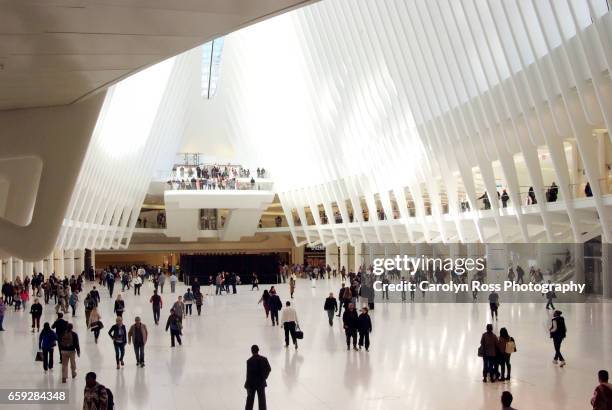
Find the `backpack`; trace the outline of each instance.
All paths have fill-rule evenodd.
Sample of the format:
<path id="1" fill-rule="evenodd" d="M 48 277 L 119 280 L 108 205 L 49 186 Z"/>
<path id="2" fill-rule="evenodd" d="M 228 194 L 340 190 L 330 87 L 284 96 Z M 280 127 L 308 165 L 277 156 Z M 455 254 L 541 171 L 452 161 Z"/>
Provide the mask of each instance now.
<path id="1" fill-rule="evenodd" d="M 60 342 L 60 347 L 63 348 L 71 347 L 73 344 L 73 336 L 71 331 L 65 331 L 62 336 Z"/>
<path id="2" fill-rule="evenodd" d="M 107 394 L 107 408 L 106 410 L 110 410 L 114 409 L 114 399 L 112 391 L 108 388 L 102 385 L 99 385 L 98 398 L 101 391 L 101 389 L 105 389 Z M 104 410 L 106 409 L 98 409 L 100 410 Z M 99 408 L 99 402 L 98 404 L 98 408 Z"/>

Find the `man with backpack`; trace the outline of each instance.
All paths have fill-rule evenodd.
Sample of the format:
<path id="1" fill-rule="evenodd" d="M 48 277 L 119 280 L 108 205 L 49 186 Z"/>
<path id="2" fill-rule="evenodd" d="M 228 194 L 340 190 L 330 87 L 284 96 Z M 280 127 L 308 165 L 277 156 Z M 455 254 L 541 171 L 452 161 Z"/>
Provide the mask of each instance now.
<path id="1" fill-rule="evenodd" d="M 80 348 L 78 336 L 73 330 L 73 325 L 69 323 L 65 331 L 59 340 L 59 345 L 62 367 L 62 383 L 66 383 L 68 371 L 68 362 L 70 362 L 72 377 L 76 378 L 76 356 L 80 356 Z"/>
<path id="2" fill-rule="evenodd" d="M 83 410 L 111 410 L 114 408 L 113 395 L 110 390 L 96 381 L 96 373 L 90 371 L 86 376 L 86 385 L 84 389 L 84 397 Z"/>

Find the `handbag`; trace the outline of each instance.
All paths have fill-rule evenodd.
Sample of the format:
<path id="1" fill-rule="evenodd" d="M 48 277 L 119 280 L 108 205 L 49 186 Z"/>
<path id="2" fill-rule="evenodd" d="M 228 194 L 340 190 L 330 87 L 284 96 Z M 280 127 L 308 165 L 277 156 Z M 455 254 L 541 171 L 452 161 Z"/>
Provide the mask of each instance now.
<path id="1" fill-rule="evenodd" d="M 299 328 L 295 331 L 295 335 L 296 339 L 303 339 L 304 336 L 303 331 L 299 330 L 301 329 Z"/>
<path id="2" fill-rule="evenodd" d="M 478 347 L 477 353 L 478 357 L 483 357 L 484 355 L 484 350 L 482 345 Z"/>
<path id="3" fill-rule="evenodd" d="M 515 340 L 510 340 L 510 341 L 506 343 L 505 353 L 507 354 L 511 354 L 515 352 L 516 352 L 516 345 L 514 341 Z"/>
<path id="4" fill-rule="evenodd" d="M 35 362 L 42 362 L 43 360 L 43 355 L 42 351 L 37 351 L 36 355 L 35 356 Z"/>

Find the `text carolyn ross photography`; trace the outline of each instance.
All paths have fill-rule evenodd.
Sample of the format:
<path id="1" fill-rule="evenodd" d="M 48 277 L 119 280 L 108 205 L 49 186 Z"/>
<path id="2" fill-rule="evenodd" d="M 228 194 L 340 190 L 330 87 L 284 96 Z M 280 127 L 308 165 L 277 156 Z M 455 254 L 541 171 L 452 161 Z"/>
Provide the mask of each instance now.
<path id="1" fill-rule="evenodd" d="M 511 292 L 536 292 L 544 294 L 549 292 L 568 293 L 583 293 L 586 285 L 577 283 L 573 281 L 565 283 L 529 283 L 521 284 L 511 281 L 505 281 L 502 283 L 481 283 L 477 281 L 473 281 L 470 283 L 456 283 L 452 281 L 441 284 L 424 281 L 417 283 L 413 283 L 403 280 L 399 283 L 384 283 L 380 280 L 373 283 L 373 287 L 375 291 L 403 292 L 408 291 L 454 292 L 454 293 L 475 291 L 490 292 L 510 291 Z"/>
<path id="2" fill-rule="evenodd" d="M 372 273 L 376 275 L 381 275 L 387 271 L 395 271 L 406 272 L 411 275 L 415 275 L 416 271 L 429 269 L 436 270 L 452 270 L 456 275 L 461 275 L 474 269 L 482 271 L 485 267 L 485 258 L 444 258 L 430 257 L 423 255 L 419 257 L 410 257 L 406 255 L 402 256 L 398 255 L 392 258 L 377 258 L 373 260 L 372 267 L 373 265 Z"/>

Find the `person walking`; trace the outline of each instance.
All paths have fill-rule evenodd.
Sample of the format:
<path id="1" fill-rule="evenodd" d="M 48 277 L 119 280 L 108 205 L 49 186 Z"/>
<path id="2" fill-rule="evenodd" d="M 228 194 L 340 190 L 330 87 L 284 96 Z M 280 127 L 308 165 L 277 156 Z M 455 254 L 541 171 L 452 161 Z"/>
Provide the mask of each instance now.
<path id="1" fill-rule="evenodd" d="M 496 372 L 496 363 L 498 339 L 496 335 L 493 332 L 493 328 L 492 324 L 487 324 L 486 328 L 486 332 L 482 334 L 479 349 L 479 354 L 483 359 L 483 382 L 487 383 L 487 374 L 488 374 L 491 382 L 495 382 L 497 377 Z"/>
<path id="2" fill-rule="evenodd" d="M 30 310 L 30 312 L 32 320 L 32 333 L 35 333 L 35 327 L 37 331 L 40 331 L 40 319 L 42 315 L 43 309 L 42 305 L 39 303 L 39 299 L 35 298 Z"/>
<path id="3" fill-rule="evenodd" d="M 73 331 L 73 324 L 68 323 L 65 331 L 59 339 L 59 346 L 61 358 L 62 370 L 61 375 L 62 379 L 62 383 L 66 383 L 68 375 L 68 367 L 70 362 L 72 378 L 76 378 L 76 356 L 80 356 L 80 350 L 79 339 L 77 333 Z"/>
<path id="4" fill-rule="evenodd" d="M 155 325 L 159 325 L 160 313 L 163 306 L 163 302 L 161 296 L 157 294 L 159 293 L 155 289 L 154 292 L 149 301 L 151 303 L 153 312 L 153 316 Z"/>
<path id="5" fill-rule="evenodd" d="M 548 310 L 550 309 L 555 310 L 555 307 L 553 303 L 553 299 L 556 298 L 556 293 L 551 289 L 549 289 L 546 294 L 547 303 L 546 305 L 546 309 Z M 549 279 L 548 283 L 551 284 L 551 282 Z"/>
<path id="6" fill-rule="evenodd" d="M 3 299 L 4 298 L 0 298 L 0 331 L 4 331 L 3 324 L 4 317 L 6 310 L 6 305 Z"/>
<path id="7" fill-rule="evenodd" d="M 125 325 L 123 324 L 122 317 L 118 316 L 116 319 L 116 323 L 109 329 L 108 334 L 113 341 L 115 351 L 116 361 L 116 368 L 120 370 L 120 367 L 124 365 L 125 346 L 127 342 L 127 333 Z"/>
<path id="8" fill-rule="evenodd" d="M 285 347 L 287 348 L 289 345 L 289 335 L 290 335 L 296 350 L 298 346 L 296 334 L 296 328 L 299 328 L 299 324 L 297 316 L 297 313 L 294 308 L 291 307 L 291 302 L 287 300 L 286 306 L 282 313 L 281 318 L 281 326 L 284 330 L 285 340 Z"/>
<path id="9" fill-rule="evenodd" d="M 142 282 L 142 277 L 139 275 L 137 275 L 134 280 L 133 282 L 134 286 L 134 295 L 140 295 L 140 291 L 143 281 Z"/>
<path id="10" fill-rule="evenodd" d="M 271 317 L 273 327 L 274 326 L 279 324 L 279 312 L 282 308 L 282 303 L 279 296 L 275 293 L 271 293 L 269 299 L 269 306 Z"/>
<path id="11" fill-rule="evenodd" d="M 100 330 L 104 327 L 101 321 L 101 317 L 99 313 L 98 307 L 94 307 L 90 313 L 89 320 L 89 328 L 92 333 L 93 331 L 95 343 L 97 344 L 100 333 Z"/>
<path id="12" fill-rule="evenodd" d="M 182 322 L 182 320 L 185 315 L 185 305 L 182 299 L 182 296 L 178 296 L 178 297 L 177 301 L 173 304 L 172 308 L 175 312 L 178 318 L 178 320 Z"/>
<path id="13" fill-rule="evenodd" d="M 141 322 L 141 318 L 138 316 L 135 317 L 135 322 L 130 328 L 128 332 L 128 344 L 132 344 L 133 340 L 133 345 L 137 362 L 137 366 L 145 367 L 144 358 L 144 348 L 147 341 L 148 335 L 147 327 Z"/>
<path id="14" fill-rule="evenodd" d="M 564 318 L 562 316 L 562 311 L 556 310 L 553 315 L 553 317 L 549 331 L 550 331 L 550 336 L 553 340 L 554 350 L 555 348 L 555 354 L 553 362 L 555 364 L 560 363 L 560 367 L 564 367 L 566 363 L 562 354 L 561 353 L 561 345 L 563 340 L 566 336 L 567 331 Z"/>
<path id="15" fill-rule="evenodd" d="M 114 297 L 113 296 L 113 292 L 115 283 L 115 276 L 113 272 L 108 272 L 108 273 L 106 276 L 107 285 L 109 292 L 110 298 Z"/>
<path id="16" fill-rule="evenodd" d="M 499 295 L 498 292 L 493 291 L 489 294 L 488 299 L 490 307 L 491 317 L 496 320 L 498 319 Z"/>
<path id="17" fill-rule="evenodd" d="M 296 285 L 296 281 L 294 276 L 292 275 L 289 280 L 290 298 L 293 299 Z"/>
<path id="18" fill-rule="evenodd" d="M 43 368 L 46 373 L 48 369 L 53 369 L 53 356 L 54 348 L 58 341 L 56 333 L 52 330 L 49 323 L 45 322 L 43 326 L 43 329 L 39 336 L 39 350 L 42 351 L 43 359 Z"/>
<path id="19" fill-rule="evenodd" d="M 338 304 L 336 299 L 331 291 L 329 295 L 326 299 L 324 305 L 324 309 L 327 313 L 328 317 L 328 322 L 330 326 L 333 326 L 333 318 L 336 311 L 338 311 Z"/>
<path id="20" fill-rule="evenodd" d="M 266 320 L 269 316 L 270 308 L 270 303 L 269 305 L 270 299 L 270 295 L 268 290 L 264 289 L 263 293 L 260 299 L 259 298 L 258 304 L 263 302 L 263 307 L 265 312 L 266 318 Z"/>
<path id="21" fill-rule="evenodd" d="M 256 289 L 259 290 L 259 285 L 258 287 L 259 281 L 257 274 L 253 272 L 252 275 L 252 290 Z"/>
<path id="22" fill-rule="evenodd" d="M 345 331 L 346 341 L 347 347 L 347 351 L 350 350 L 351 340 L 352 338 L 353 349 L 358 351 L 357 343 L 358 316 L 354 306 L 352 303 L 349 303 L 342 317 L 343 323 L 343 327 Z M 346 292 L 348 288 L 345 288 L 345 292 Z"/>
<path id="23" fill-rule="evenodd" d="M 185 316 L 190 315 L 191 317 L 192 313 L 192 306 L 194 299 L 194 295 L 191 290 L 191 288 L 188 288 L 186 293 L 184 294 L 183 299 L 185 307 Z"/>
<path id="24" fill-rule="evenodd" d="M 204 296 L 200 289 L 198 287 L 197 291 L 194 291 L 194 295 L 197 312 L 198 316 L 200 316 L 202 308 Z"/>
<path id="25" fill-rule="evenodd" d="M 171 308 L 169 317 L 168 317 L 165 330 L 167 331 L 170 330 L 171 340 L 171 347 L 175 347 L 175 338 L 179 345 L 182 345 L 181 337 L 181 322 L 173 308 L 172 310 Z"/>
<path id="26" fill-rule="evenodd" d="M 100 410 L 111 409 L 113 408 L 112 399 L 109 395 L 110 390 L 96 381 L 97 377 L 96 373 L 92 372 L 88 372 L 86 375 L 86 384 L 84 390 L 83 410 Z"/>
<path id="27" fill-rule="evenodd" d="M 510 358 L 512 353 L 516 352 L 516 344 L 513 338 L 509 336 L 507 329 L 505 327 L 500 329 L 498 341 L 498 363 L 501 369 L 500 373 L 500 381 L 510 380 L 511 370 Z"/>
<path id="28" fill-rule="evenodd" d="M 612 410 L 612 384 L 609 383 L 609 375 L 608 371 L 604 370 L 598 370 L 598 378 L 599 384 L 594 390 L 590 403 L 593 409 L 594 410 Z"/>
<path id="29" fill-rule="evenodd" d="M 114 312 L 118 317 L 122 317 L 123 314 L 125 309 L 125 304 L 124 300 L 122 300 L 121 294 L 118 294 L 114 303 Z"/>
<path id="30" fill-rule="evenodd" d="M 175 293 L 176 288 L 176 284 L 178 280 L 178 278 L 174 272 L 173 272 L 169 279 L 171 288 L 171 293 Z"/>
<path id="31" fill-rule="evenodd" d="M 91 312 L 97 304 L 94 298 L 91 293 L 88 293 L 84 300 L 85 317 L 86 323 L 87 328 L 89 328 Z"/>
<path id="32" fill-rule="evenodd" d="M 72 317 L 75 317 L 76 311 L 76 307 L 79 299 L 78 298 L 78 293 L 76 290 L 72 292 L 71 293 L 69 297 L 69 306 L 71 307 L 72 313 Z"/>
<path id="33" fill-rule="evenodd" d="M 159 275 L 158 280 L 160 290 L 160 294 L 163 294 L 164 285 L 165 283 L 166 277 L 165 273 L 161 272 Z"/>
<path id="34" fill-rule="evenodd" d="M 359 341 L 358 343 L 360 351 L 364 345 L 367 353 L 369 350 L 370 342 L 369 335 L 372 331 L 372 326 L 371 319 L 368 313 L 368 308 L 364 306 L 361 310 L 361 313 L 358 317 L 358 324 Z"/>
<path id="35" fill-rule="evenodd" d="M 259 410 L 266 410 L 267 408 L 266 404 L 265 389 L 268 386 L 266 381 L 271 371 L 270 365 L 266 357 L 259 355 L 259 347 L 256 345 L 252 345 L 251 350 L 252 356 L 247 360 L 246 365 L 247 370 L 246 375 L 246 380 L 244 386 L 247 391 L 247 396 L 245 410 L 253 410 L 255 394 L 257 394 Z"/>

